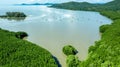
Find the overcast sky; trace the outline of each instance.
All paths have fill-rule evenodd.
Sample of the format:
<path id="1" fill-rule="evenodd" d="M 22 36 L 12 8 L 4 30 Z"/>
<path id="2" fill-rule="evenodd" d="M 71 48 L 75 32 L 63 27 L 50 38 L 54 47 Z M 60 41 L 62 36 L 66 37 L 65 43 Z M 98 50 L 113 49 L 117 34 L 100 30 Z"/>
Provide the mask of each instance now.
<path id="1" fill-rule="evenodd" d="M 57 3 L 64 2 L 73 1 L 77 1 L 81 2 L 86 1 L 92 3 L 103 3 L 108 2 L 113 0 L 0 0 L 0 4 L 13 4 L 26 3 L 33 3 L 37 2 L 42 3 Z"/>

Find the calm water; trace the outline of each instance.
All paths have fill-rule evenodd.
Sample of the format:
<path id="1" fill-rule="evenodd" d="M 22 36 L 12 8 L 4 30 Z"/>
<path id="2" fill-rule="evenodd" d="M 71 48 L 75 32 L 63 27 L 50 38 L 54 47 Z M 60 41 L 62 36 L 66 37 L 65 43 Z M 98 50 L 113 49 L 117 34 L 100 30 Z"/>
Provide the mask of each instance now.
<path id="1" fill-rule="evenodd" d="M 111 22 L 111 20 L 101 15 L 97 12 L 80 11 L 76 11 L 66 10 L 60 9 L 48 8 L 45 6 L 0 6 L 0 15 L 5 14 L 5 12 L 12 11 L 19 11 L 23 12 L 29 16 L 23 21 L 13 21 L 15 20 L 10 21 L 6 19 L 0 19 L 0 27 L 4 29 L 6 29 L 12 31 L 24 31 L 28 33 L 29 34 L 28 41 L 30 41 L 37 44 L 42 47 L 48 50 L 55 56 L 56 56 L 62 65 L 63 67 L 67 67 L 65 65 L 65 57 L 66 57 L 62 52 L 62 47 L 69 44 L 74 46 L 78 51 L 79 53 L 77 54 L 80 60 L 84 60 L 87 57 L 88 47 L 94 44 L 94 40 L 95 41 L 100 39 L 99 29 L 99 25 L 100 26 L 104 24 L 110 24 Z"/>

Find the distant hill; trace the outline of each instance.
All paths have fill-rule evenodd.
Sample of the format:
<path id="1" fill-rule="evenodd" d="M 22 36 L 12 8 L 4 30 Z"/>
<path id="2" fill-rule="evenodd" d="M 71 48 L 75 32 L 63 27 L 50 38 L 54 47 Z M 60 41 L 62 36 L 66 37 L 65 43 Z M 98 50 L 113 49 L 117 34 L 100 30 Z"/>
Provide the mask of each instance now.
<path id="1" fill-rule="evenodd" d="M 26 4 L 28 3 L 23 3 L 18 5 L 54 5 L 54 3 L 34 3 Z"/>
<path id="2" fill-rule="evenodd" d="M 107 3 L 101 4 L 96 3 L 98 4 L 94 4 L 86 2 L 73 2 L 73 1 L 65 3 L 58 4 L 54 4 L 50 7 L 60 8 L 64 9 L 77 10 L 82 10 L 93 11 L 97 11 L 110 10 L 118 10 L 119 9 L 120 11 L 120 0 L 115 0 Z"/>

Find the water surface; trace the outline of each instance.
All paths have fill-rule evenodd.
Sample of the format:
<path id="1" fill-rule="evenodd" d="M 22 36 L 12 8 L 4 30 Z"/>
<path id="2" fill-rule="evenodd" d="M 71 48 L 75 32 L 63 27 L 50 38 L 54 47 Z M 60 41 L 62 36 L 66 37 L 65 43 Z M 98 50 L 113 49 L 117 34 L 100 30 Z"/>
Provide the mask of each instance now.
<path id="1" fill-rule="evenodd" d="M 29 16 L 24 20 L 22 21 L 18 21 L 12 20 L 10 21 L 6 19 L 0 19 L 0 27 L 4 29 L 6 29 L 12 31 L 24 31 L 28 33 L 29 37 L 28 36 L 28 41 L 35 43 L 44 48 L 48 50 L 55 56 L 56 56 L 62 65 L 63 67 L 67 67 L 65 65 L 65 57 L 66 57 L 62 52 L 62 47 L 69 44 L 73 46 L 77 49 L 79 53 L 76 55 L 78 56 L 80 60 L 84 60 L 87 56 L 88 52 L 88 47 L 94 44 L 95 41 L 100 39 L 99 30 L 99 26 L 103 25 L 104 24 L 110 24 L 111 22 L 111 20 L 101 15 L 97 12 L 79 11 L 74 11 L 61 9 L 49 8 L 45 6 L 0 6 L 0 15 L 5 14 L 5 12 L 11 11 L 18 11 L 23 12 Z"/>

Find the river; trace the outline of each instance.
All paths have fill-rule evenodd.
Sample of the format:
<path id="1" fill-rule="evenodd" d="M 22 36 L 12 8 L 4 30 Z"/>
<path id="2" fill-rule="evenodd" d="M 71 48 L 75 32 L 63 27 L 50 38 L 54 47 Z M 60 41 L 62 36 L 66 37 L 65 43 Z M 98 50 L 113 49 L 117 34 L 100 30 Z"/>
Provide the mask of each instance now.
<path id="1" fill-rule="evenodd" d="M 111 20 L 101 15 L 97 12 L 83 11 L 76 11 L 61 9 L 49 8 L 45 6 L 0 6 L 0 15 L 6 14 L 5 13 L 10 11 L 10 12 L 14 11 L 23 12 L 29 16 L 24 20 L 20 21 L 19 21 L 3 19 L 0 19 L 0 28 L 6 29 L 12 31 L 23 31 L 27 32 L 29 36 L 27 39 L 27 40 L 40 46 L 46 49 L 54 55 L 59 61 L 62 66 L 62 67 L 66 67 L 66 62 L 65 64 L 66 57 L 62 52 L 62 50 L 63 46 L 67 45 L 71 45 L 75 47 L 78 51 L 77 57 L 78 56 L 80 60 L 85 60 L 88 54 L 88 50 L 89 46 L 94 45 L 94 42 L 100 39 L 99 27 L 104 24 L 110 24 L 111 22 Z"/>

